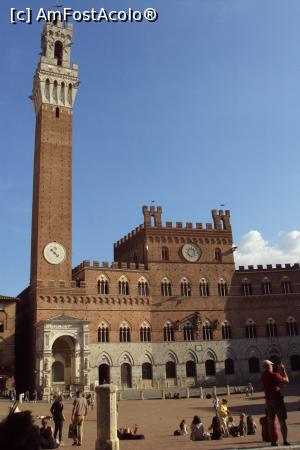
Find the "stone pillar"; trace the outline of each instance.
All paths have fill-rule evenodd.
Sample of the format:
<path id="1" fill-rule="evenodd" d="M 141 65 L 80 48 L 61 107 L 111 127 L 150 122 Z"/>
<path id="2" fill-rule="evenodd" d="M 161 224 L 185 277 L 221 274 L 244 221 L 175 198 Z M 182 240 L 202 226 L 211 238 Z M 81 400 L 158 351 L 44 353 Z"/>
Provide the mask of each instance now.
<path id="1" fill-rule="evenodd" d="M 203 389 L 204 388 L 200 387 L 200 399 L 203 399 Z"/>
<path id="2" fill-rule="evenodd" d="M 95 448 L 97 450 L 119 450 L 119 440 L 117 436 L 117 408 L 116 404 L 117 386 L 108 384 L 96 387 L 97 403 L 97 438 Z"/>
<path id="3" fill-rule="evenodd" d="M 189 399 L 190 397 L 189 392 L 190 394 L 189 389 L 190 388 L 186 388 L 186 398 Z"/>
<path id="4" fill-rule="evenodd" d="M 226 387 L 226 392 L 227 396 L 230 396 L 231 395 L 230 391 L 230 387 L 228 384 Z"/>
<path id="5" fill-rule="evenodd" d="M 217 390 L 216 386 L 213 386 L 213 394 L 216 398 L 217 394 Z"/>

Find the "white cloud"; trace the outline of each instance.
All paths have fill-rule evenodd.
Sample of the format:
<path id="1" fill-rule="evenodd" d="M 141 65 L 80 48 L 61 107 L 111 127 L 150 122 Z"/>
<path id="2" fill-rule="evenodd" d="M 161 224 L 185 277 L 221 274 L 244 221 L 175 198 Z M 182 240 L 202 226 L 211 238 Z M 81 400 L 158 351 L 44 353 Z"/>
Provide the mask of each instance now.
<path id="1" fill-rule="evenodd" d="M 235 253 L 235 261 L 237 266 L 244 265 L 244 266 L 251 265 L 257 266 L 259 264 L 265 265 L 268 264 L 274 264 L 296 263 L 300 261 L 300 231 L 295 230 L 287 233 L 280 232 L 278 236 L 279 237 L 278 242 L 272 245 L 268 241 L 264 240 L 260 232 L 256 230 L 252 230 L 243 236 L 236 252 Z"/>

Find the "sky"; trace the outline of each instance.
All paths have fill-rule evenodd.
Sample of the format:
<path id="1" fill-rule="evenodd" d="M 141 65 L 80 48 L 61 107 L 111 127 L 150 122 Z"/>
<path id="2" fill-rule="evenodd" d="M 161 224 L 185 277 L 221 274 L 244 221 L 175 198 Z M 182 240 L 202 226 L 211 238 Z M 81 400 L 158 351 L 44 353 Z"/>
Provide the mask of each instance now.
<path id="1" fill-rule="evenodd" d="M 75 23 L 71 62 L 79 64 L 80 86 L 74 109 L 73 156 L 73 266 L 85 259 L 113 260 L 113 243 L 143 221 L 141 207 L 153 203 L 163 207 L 163 221 L 211 222 L 211 210 L 223 204 L 231 213 L 237 264 L 299 263 L 300 240 L 299 177 L 300 153 L 300 4 L 297 0 L 64 0 L 64 6 L 83 11 L 91 8 L 124 9 L 131 8 L 141 10 L 151 6 L 158 11 L 158 21 L 151 23 Z M 33 156 L 35 119 L 33 106 L 29 99 L 35 68 L 39 58 L 42 23 L 10 24 L 10 8 L 54 9 L 55 0 L 1 0 L 0 9 L 1 88 L 0 105 L 1 147 L 0 180 L 0 241 L 2 249 L 0 263 L 0 294 L 16 295 L 29 284 Z"/>

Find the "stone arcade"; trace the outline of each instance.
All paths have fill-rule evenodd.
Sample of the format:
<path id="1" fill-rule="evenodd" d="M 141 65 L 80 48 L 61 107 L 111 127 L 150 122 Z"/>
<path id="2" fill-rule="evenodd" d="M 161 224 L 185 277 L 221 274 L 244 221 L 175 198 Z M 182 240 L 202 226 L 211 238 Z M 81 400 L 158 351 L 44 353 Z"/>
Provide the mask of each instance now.
<path id="1" fill-rule="evenodd" d="M 258 379 L 262 358 L 285 361 L 292 378 L 298 376 L 300 368 L 299 308 L 300 278 L 299 265 L 234 268 L 233 241 L 229 211 L 212 211 L 212 223 L 202 224 L 162 222 L 162 209 L 158 207 L 143 207 L 143 223 L 114 245 L 114 260 L 113 264 L 84 261 L 72 270 L 72 123 L 73 107 L 78 86 L 78 66 L 71 63 L 72 25 L 59 22 L 46 24 L 42 33 L 41 45 L 42 51 L 34 79 L 32 98 L 36 115 L 36 135 L 35 139 L 30 284 L 19 296 L 20 300 L 17 304 L 17 384 L 20 391 L 38 389 L 46 395 L 53 391 L 64 391 L 81 387 L 88 390 L 105 381 L 115 384 L 120 388 L 178 386 L 244 383 Z"/>

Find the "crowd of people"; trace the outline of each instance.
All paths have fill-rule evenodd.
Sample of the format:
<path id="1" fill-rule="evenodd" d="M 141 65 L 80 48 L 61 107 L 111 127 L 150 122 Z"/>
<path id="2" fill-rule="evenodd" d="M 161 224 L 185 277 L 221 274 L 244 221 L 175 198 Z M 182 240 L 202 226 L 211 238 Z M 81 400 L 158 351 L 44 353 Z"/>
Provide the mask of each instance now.
<path id="1" fill-rule="evenodd" d="M 11 450 L 30 450 L 53 449 L 63 446 L 63 427 L 66 419 L 64 413 L 64 395 L 57 395 L 52 404 L 50 410 L 52 416 L 42 416 L 38 418 L 42 420 L 40 429 L 36 424 L 35 419 L 29 411 L 21 412 L 16 401 L 12 406 L 6 419 L 0 423 L 0 449 Z M 182 436 L 190 434 L 190 439 L 194 441 L 209 440 L 218 440 L 229 437 L 237 438 L 258 434 L 258 427 L 251 415 L 240 412 L 236 421 L 229 408 L 227 399 L 223 398 L 221 402 L 215 394 L 213 401 L 214 415 L 207 430 L 198 415 L 194 415 L 189 431 L 185 418 L 181 420 L 179 427 L 173 434 Z M 279 421 L 284 446 L 290 445 L 287 439 L 288 431 L 286 422 L 287 418 L 287 413 L 280 387 L 281 383 L 290 381 L 283 364 L 278 364 L 275 371 L 271 361 L 265 359 L 263 363 L 264 371 L 261 378 L 266 403 L 265 416 L 260 419 L 262 440 L 270 443 L 272 447 L 278 446 L 279 433 L 277 427 Z M 73 446 L 82 446 L 84 423 L 89 408 L 93 408 L 93 398 L 91 394 L 86 395 L 80 390 L 76 394 L 73 404 L 68 432 L 68 437 L 73 439 Z M 137 425 L 132 430 L 127 428 L 118 430 L 119 439 L 143 439 L 144 435 L 137 435 Z M 254 391 L 250 382 L 246 392 L 246 396 L 252 396 Z M 32 401 L 37 401 L 34 396 Z M 181 398 L 176 396 L 172 398 Z M 54 426 L 53 430 L 52 419 Z"/>
<path id="2" fill-rule="evenodd" d="M 260 418 L 261 431 L 262 441 L 270 443 L 272 447 L 278 447 L 279 434 L 277 428 L 277 418 L 279 423 L 284 446 L 290 446 L 287 437 L 288 432 L 286 423 L 287 413 L 280 387 L 281 383 L 290 381 L 283 364 L 277 364 L 275 371 L 274 364 L 268 360 L 264 360 L 263 365 L 264 371 L 262 375 L 261 380 L 265 396 L 266 403 L 265 416 Z M 255 435 L 258 431 L 258 427 L 252 415 L 247 415 L 243 412 L 240 413 L 238 419 L 235 424 L 233 416 L 230 412 L 228 406 L 228 400 L 224 397 L 221 402 L 215 394 L 213 401 L 213 406 L 215 414 L 209 427 L 206 431 L 203 423 L 198 415 L 195 415 L 190 426 L 190 439 L 194 441 L 206 440 L 210 439 L 215 440 L 219 440 L 228 437 L 244 437 L 248 435 Z M 179 429 L 174 431 L 174 435 L 185 435 L 189 434 L 185 419 L 182 419 L 179 425 Z M 246 397 L 253 396 L 255 390 L 250 382 L 246 389 Z"/>

